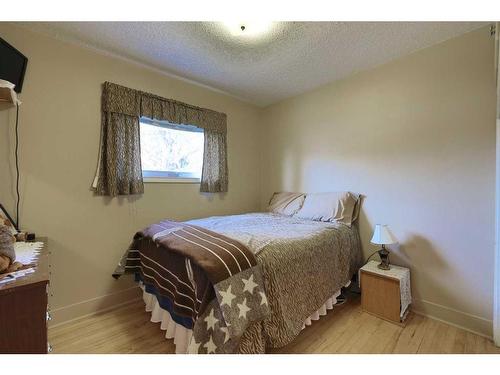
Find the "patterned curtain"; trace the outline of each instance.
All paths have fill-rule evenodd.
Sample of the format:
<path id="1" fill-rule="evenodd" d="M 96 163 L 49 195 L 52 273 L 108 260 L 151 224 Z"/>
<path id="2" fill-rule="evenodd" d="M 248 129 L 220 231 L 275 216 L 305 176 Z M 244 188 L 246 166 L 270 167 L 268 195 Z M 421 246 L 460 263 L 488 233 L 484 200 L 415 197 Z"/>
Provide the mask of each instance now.
<path id="1" fill-rule="evenodd" d="M 228 192 L 228 177 L 226 141 L 226 134 L 208 129 L 204 130 L 204 151 L 201 182 L 200 187 L 200 192 Z"/>
<path id="2" fill-rule="evenodd" d="M 140 154 L 140 139 L 139 118 L 144 117 L 161 121 L 167 121 L 174 124 L 194 125 L 204 130 L 205 142 L 200 192 L 228 192 L 228 178 L 226 137 L 227 129 L 227 118 L 225 114 L 187 104 L 114 84 L 106 81 L 103 86 L 102 103 L 101 144 L 97 171 L 93 186 L 96 194 L 113 196 L 120 195 L 139 194 L 144 192 Z"/>
<path id="3" fill-rule="evenodd" d="M 140 136 L 139 121 L 140 97 L 136 91 L 106 82 L 103 87 L 102 96 L 101 141 L 98 166 L 96 176 L 94 180 L 93 187 L 97 195 L 112 196 L 123 195 L 140 194 L 144 192 L 140 153 Z"/>

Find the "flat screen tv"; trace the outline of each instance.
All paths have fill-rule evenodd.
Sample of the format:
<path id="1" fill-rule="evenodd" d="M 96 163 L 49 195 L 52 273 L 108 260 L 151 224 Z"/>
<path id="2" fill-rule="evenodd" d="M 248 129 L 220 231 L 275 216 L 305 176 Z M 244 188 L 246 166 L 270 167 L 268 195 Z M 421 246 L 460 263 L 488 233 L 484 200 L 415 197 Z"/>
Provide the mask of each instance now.
<path id="1" fill-rule="evenodd" d="M 20 93 L 22 89 L 24 77 L 27 65 L 28 59 L 21 53 L 0 37 L 0 79 L 8 81 L 16 85 L 14 89 L 17 93 Z"/>

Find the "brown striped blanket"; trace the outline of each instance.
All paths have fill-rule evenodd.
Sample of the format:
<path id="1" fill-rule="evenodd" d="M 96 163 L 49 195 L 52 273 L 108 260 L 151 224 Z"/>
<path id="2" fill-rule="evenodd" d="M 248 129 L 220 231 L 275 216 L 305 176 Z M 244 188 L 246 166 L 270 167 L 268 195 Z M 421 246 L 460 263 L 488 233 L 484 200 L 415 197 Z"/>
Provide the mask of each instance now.
<path id="1" fill-rule="evenodd" d="M 245 246 L 239 242 L 223 235 L 195 225 L 170 221 L 163 221 L 152 225 L 136 234 L 131 245 L 122 258 L 113 275 L 117 278 L 124 273 L 134 273 L 137 279 L 144 283 L 146 291 L 155 295 L 161 307 L 169 312 L 175 322 L 193 330 L 193 337 L 190 347 L 191 352 L 209 352 L 230 353 L 236 351 L 241 337 L 248 327 L 262 320 L 270 313 L 265 293 L 261 267 L 257 262 L 253 253 Z"/>

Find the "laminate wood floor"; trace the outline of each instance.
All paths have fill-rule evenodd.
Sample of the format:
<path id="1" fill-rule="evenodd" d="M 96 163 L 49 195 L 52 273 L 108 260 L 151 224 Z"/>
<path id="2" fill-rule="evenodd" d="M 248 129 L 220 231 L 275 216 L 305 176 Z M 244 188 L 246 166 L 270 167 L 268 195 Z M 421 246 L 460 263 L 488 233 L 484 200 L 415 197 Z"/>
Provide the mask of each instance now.
<path id="1" fill-rule="evenodd" d="M 359 298 L 351 296 L 346 304 L 336 307 L 325 316 L 302 331 L 294 342 L 281 349 L 272 349 L 270 353 L 496 353 L 500 354 L 500 350 L 488 339 L 420 315 L 410 314 L 408 322 L 404 328 L 375 317 L 361 310 Z M 145 312 L 143 301 L 138 301 L 126 306 L 71 322 L 49 329 L 49 339 L 55 353 L 173 353 L 175 349 L 172 340 L 165 339 L 164 332 L 160 330 L 159 323 L 150 322 L 150 313 Z"/>

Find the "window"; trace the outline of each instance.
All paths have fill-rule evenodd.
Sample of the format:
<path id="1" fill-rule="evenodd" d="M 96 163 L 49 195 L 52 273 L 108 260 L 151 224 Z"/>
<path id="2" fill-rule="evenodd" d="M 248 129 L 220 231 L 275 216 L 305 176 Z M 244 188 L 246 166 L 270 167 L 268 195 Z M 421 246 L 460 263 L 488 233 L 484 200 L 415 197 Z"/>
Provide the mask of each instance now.
<path id="1" fill-rule="evenodd" d="M 204 134 L 202 129 L 189 125 L 179 125 L 171 124 L 165 121 L 159 121 L 141 118 L 140 124 L 141 159 L 143 176 L 146 181 L 168 181 L 170 180 L 192 182 L 199 182 L 201 177 L 203 159 L 204 141 Z"/>

